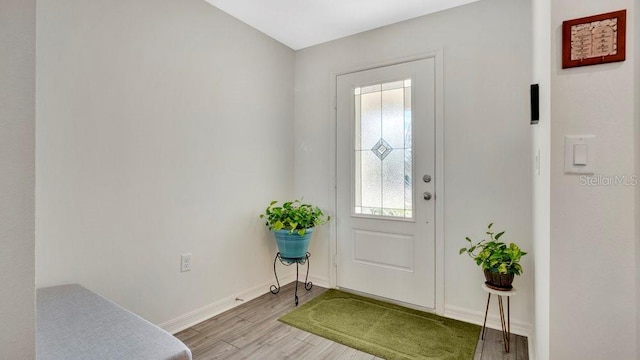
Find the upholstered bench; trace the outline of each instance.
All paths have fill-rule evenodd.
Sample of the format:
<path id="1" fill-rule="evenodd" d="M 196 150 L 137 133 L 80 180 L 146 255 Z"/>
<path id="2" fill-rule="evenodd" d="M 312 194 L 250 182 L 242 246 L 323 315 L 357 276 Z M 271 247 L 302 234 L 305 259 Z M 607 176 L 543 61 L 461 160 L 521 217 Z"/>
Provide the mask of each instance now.
<path id="1" fill-rule="evenodd" d="M 182 342 L 164 330 L 97 294 L 77 284 L 37 289 L 37 328 L 36 343 L 38 360 L 84 360 L 93 359 L 108 360 L 125 359 L 148 360 L 191 360 L 191 352 Z"/>

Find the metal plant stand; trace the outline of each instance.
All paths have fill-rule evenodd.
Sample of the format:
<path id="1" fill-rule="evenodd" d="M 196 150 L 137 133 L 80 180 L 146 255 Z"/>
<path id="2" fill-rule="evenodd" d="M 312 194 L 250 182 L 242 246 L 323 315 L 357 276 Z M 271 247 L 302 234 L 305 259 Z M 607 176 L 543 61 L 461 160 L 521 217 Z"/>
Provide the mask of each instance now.
<path id="1" fill-rule="evenodd" d="M 498 290 L 490 288 L 485 284 L 482 284 L 482 288 L 488 293 L 487 303 L 485 313 L 484 321 L 482 329 L 481 339 L 485 341 L 485 335 L 487 318 L 491 296 L 492 294 L 497 295 L 498 299 L 499 312 L 504 346 L 505 352 L 509 353 L 510 349 L 511 332 L 510 319 L 510 297 L 516 295 L 516 291 L 515 287 L 510 290 Z M 505 315 L 503 303 L 503 296 L 507 296 L 507 310 Z"/>
<path id="2" fill-rule="evenodd" d="M 299 266 L 307 263 L 307 268 L 305 280 L 304 287 L 307 291 L 311 290 L 312 286 L 313 286 L 312 282 L 308 281 L 310 262 L 310 254 L 308 251 L 305 256 L 300 258 L 285 258 L 281 256 L 279 251 L 274 259 L 274 263 L 273 267 L 277 285 L 270 285 L 270 292 L 273 294 L 277 294 L 280 290 L 280 286 L 277 274 L 276 267 L 278 260 L 285 266 L 289 266 L 295 263 L 296 265 L 295 298 L 294 296 L 296 307 L 299 303 L 299 299 L 297 293 L 298 289 L 299 273 Z"/>

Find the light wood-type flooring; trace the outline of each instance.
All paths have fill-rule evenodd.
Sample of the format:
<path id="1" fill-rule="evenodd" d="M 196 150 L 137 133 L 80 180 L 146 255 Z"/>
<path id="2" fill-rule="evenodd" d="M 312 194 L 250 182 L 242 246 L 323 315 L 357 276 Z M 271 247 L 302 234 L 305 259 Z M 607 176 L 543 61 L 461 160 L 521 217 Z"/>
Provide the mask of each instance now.
<path id="1" fill-rule="evenodd" d="M 275 295 L 268 292 L 257 298 L 176 334 L 192 351 L 194 360 L 223 359 L 254 359 L 267 360 L 290 359 L 365 359 L 370 360 L 379 358 L 295 328 L 277 321 L 279 317 L 295 308 L 293 299 L 294 282 L 281 288 L 280 292 Z M 474 360 L 528 360 L 527 338 L 512 335 L 510 353 L 504 352 L 501 332 L 489 329 L 484 341 L 479 339 Z M 305 290 L 303 284 L 299 283 L 298 290 L 300 305 L 325 291 L 325 288 L 315 286 L 309 291 Z"/>

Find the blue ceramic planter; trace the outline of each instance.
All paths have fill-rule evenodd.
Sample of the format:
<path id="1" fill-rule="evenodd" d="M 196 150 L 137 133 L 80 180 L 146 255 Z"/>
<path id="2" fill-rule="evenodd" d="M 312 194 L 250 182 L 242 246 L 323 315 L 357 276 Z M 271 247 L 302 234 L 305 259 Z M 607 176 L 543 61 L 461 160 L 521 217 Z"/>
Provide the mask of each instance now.
<path id="1" fill-rule="evenodd" d="M 295 231 L 291 234 L 289 230 L 282 230 L 274 231 L 274 234 L 281 257 L 286 258 L 304 258 L 306 255 L 313 230 L 312 228 L 306 230 L 305 235 L 300 235 Z"/>

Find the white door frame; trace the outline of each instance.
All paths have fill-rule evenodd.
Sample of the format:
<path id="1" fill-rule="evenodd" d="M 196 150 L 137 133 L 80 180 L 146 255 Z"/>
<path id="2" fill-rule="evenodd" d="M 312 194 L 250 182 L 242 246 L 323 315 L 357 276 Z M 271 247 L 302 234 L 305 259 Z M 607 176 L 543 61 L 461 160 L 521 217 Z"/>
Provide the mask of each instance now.
<path id="1" fill-rule="evenodd" d="M 335 220 L 331 222 L 329 232 L 330 286 L 334 289 L 337 285 L 337 230 L 335 214 L 337 214 L 337 119 L 337 77 L 341 75 L 419 60 L 433 58 L 435 62 L 435 149 L 436 153 L 435 164 L 435 188 L 434 195 L 436 200 L 435 205 L 435 260 L 436 264 L 435 285 L 435 313 L 444 315 L 444 268 L 444 180 L 444 115 L 443 52 L 442 48 L 434 51 L 394 60 L 330 72 L 331 113 L 333 117 L 331 128 L 330 185 L 330 210 Z"/>

